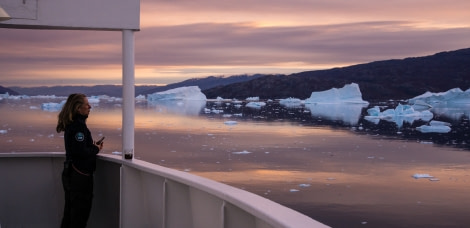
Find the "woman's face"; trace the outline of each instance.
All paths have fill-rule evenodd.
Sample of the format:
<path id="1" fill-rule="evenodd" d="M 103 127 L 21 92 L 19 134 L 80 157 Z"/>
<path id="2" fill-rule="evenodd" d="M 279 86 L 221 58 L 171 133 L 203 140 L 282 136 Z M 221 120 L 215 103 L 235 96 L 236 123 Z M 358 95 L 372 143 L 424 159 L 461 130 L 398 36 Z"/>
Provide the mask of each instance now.
<path id="1" fill-rule="evenodd" d="M 78 108 L 80 114 L 86 116 L 88 116 L 90 112 L 91 108 L 91 107 L 88 101 L 87 97 L 85 97 L 83 103 L 79 108 L 79 110 Z"/>

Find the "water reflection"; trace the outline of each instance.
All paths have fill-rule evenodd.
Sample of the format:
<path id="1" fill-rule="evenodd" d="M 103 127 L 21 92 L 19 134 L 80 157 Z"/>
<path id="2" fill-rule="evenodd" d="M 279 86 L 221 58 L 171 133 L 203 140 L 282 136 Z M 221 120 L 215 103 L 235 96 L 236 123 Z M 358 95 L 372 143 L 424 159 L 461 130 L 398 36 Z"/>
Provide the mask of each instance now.
<path id="1" fill-rule="evenodd" d="M 142 102 L 136 105 L 135 155 L 138 159 L 217 180 L 256 193 L 297 210 L 333 227 L 463 227 L 470 223 L 470 219 L 467 214 L 470 209 L 470 177 L 467 173 L 470 169 L 468 110 L 453 108 L 434 109 L 434 119 L 452 123 L 452 132 L 445 134 L 423 134 L 414 129 L 426 121 L 405 122 L 400 129 L 395 122 L 381 121 L 377 124 L 364 120 L 367 107 L 353 106 L 303 106 L 287 107 L 271 101 L 259 109 L 245 108 L 246 102 L 238 103 L 226 102 L 149 104 Z M 13 101 L 3 100 L 0 104 L 0 132 L 0 151 L 6 153 L 26 151 L 63 151 L 63 136 L 54 132 L 57 113 L 30 108 L 47 101 L 31 100 Z M 106 135 L 104 154 L 121 150 L 121 108 L 119 103 L 103 101 L 94 107 L 87 122 L 95 138 Z M 415 173 L 428 173 L 439 180 L 433 181 L 412 178 Z M 236 126 L 223 124 L 227 120 L 237 121 Z M 205 113 L 205 109 L 217 111 Z M 387 106 L 395 107 L 394 103 Z"/>
<path id="2" fill-rule="evenodd" d="M 181 115 L 188 115 L 195 116 L 199 115 L 201 111 L 206 105 L 206 101 L 204 100 L 160 100 L 162 101 L 157 100 L 155 101 L 151 101 L 147 102 L 148 107 L 155 108 L 157 111 L 162 112 L 171 113 Z"/>
<path id="3" fill-rule="evenodd" d="M 470 104 L 458 104 L 451 103 L 447 104 L 439 104 L 434 106 L 431 110 L 434 114 L 440 116 L 448 118 L 454 121 L 458 121 L 464 118 L 469 119 L 470 117 Z"/>
<path id="4" fill-rule="evenodd" d="M 354 126 L 358 124 L 360 117 L 361 119 L 362 109 L 369 106 L 366 104 L 305 104 L 305 106 L 311 113 L 312 117 L 318 117 L 323 118 L 334 121 L 341 121 L 346 125 L 350 125 Z"/>

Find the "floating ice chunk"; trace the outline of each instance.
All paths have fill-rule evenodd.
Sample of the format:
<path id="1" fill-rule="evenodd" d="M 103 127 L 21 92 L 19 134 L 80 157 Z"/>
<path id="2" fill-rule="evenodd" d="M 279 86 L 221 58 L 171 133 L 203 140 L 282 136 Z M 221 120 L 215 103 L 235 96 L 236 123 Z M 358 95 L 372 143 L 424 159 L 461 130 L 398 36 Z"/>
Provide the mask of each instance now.
<path id="1" fill-rule="evenodd" d="M 259 97 L 249 97 L 245 99 L 248 101 L 259 101 Z"/>
<path id="2" fill-rule="evenodd" d="M 310 187 L 312 185 L 310 184 L 299 184 L 299 187 L 306 188 L 306 187 Z"/>
<path id="3" fill-rule="evenodd" d="M 242 151 L 238 152 L 231 152 L 234 154 L 248 154 L 253 153 L 245 150 Z"/>
<path id="4" fill-rule="evenodd" d="M 235 125 L 239 123 L 236 121 L 225 121 L 224 124 L 227 125 Z"/>
<path id="5" fill-rule="evenodd" d="M 203 94 L 198 86 L 190 86 L 186 87 L 181 87 L 161 92 L 159 92 L 147 95 L 147 100 L 150 101 L 174 100 L 201 100 L 206 101 L 207 99 L 205 95 Z"/>
<path id="6" fill-rule="evenodd" d="M 64 100 L 59 103 L 55 103 L 51 102 L 47 103 L 42 103 L 41 105 L 41 109 L 45 111 L 60 111 L 65 103 L 67 101 L 65 100 Z"/>
<path id="7" fill-rule="evenodd" d="M 420 120 L 428 121 L 432 119 L 434 115 L 428 110 L 421 111 L 417 111 L 410 105 L 404 105 L 400 104 L 394 109 L 387 109 L 382 112 L 378 106 L 368 109 L 367 111 L 369 115 L 364 118 L 371 122 L 378 123 L 378 120 L 382 119 L 387 121 L 394 122 L 400 127 L 403 125 L 403 122 L 407 122 L 412 123 L 416 120 Z"/>
<path id="8" fill-rule="evenodd" d="M 429 124 L 429 125 L 434 126 L 451 126 L 451 124 L 447 122 L 432 120 Z"/>
<path id="9" fill-rule="evenodd" d="M 301 190 L 296 189 L 291 189 L 288 191 L 293 192 L 297 192 Z"/>
<path id="10" fill-rule="evenodd" d="M 368 104 L 369 102 L 362 100 L 362 93 L 360 92 L 359 85 L 355 83 L 345 85 L 343 88 L 333 88 L 329 90 L 317 92 L 312 92 L 310 98 L 305 99 L 305 103 L 309 103 L 311 104 L 315 103 L 336 104 L 350 103 L 361 104 Z"/>
<path id="11" fill-rule="evenodd" d="M 90 96 L 92 97 L 88 97 L 88 102 L 91 104 L 96 104 L 100 103 L 100 98 L 97 96 Z"/>
<path id="12" fill-rule="evenodd" d="M 451 124 L 446 122 L 438 121 L 434 121 L 434 120 L 430 122 L 429 125 L 423 125 L 419 127 L 415 128 L 419 131 L 423 133 L 447 133 L 451 131 L 451 127 L 450 129 Z"/>
<path id="13" fill-rule="evenodd" d="M 0 134 L 6 134 L 8 131 L 9 130 L 0 130 Z"/>
<path id="14" fill-rule="evenodd" d="M 416 127 L 416 131 L 417 130 L 423 133 L 447 133 L 451 131 L 451 128 L 448 126 L 442 126 L 436 125 L 438 126 L 425 125 L 423 125 L 419 127 Z"/>
<path id="15" fill-rule="evenodd" d="M 256 108 L 258 109 L 266 105 L 266 103 L 264 102 L 250 102 L 246 104 L 246 107 L 252 108 Z"/>
<path id="16" fill-rule="evenodd" d="M 136 96 L 135 100 L 138 101 L 145 101 L 146 100 L 146 96 L 144 95 L 140 95 Z"/>
<path id="17" fill-rule="evenodd" d="M 297 104 L 302 104 L 302 100 L 297 98 L 289 97 L 291 98 L 281 99 L 280 98 L 279 103 L 282 105 Z"/>
<path id="18" fill-rule="evenodd" d="M 429 174 L 423 174 L 417 173 L 412 176 L 412 177 L 416 179 L 425 178 L 434 178 L 434 176 L 432 176 Z"/>
<path id="19" fill-rule="evenodd" d="M 236 104 L 240 104 L 244 102 L 236 99 L 234 99 L 233 98 L 232 103 Z"/>
<path id="20" fill-rule="evenodd" d="M 112 154 L 117 155 L 122 155 L 122 152 L 117 151 L 113 151 Z"/>

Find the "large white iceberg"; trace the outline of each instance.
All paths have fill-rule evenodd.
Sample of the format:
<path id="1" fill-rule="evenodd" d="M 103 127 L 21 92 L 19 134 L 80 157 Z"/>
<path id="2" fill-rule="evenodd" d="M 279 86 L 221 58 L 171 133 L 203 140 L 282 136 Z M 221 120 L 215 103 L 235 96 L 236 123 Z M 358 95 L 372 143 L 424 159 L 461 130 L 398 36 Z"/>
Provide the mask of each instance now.
<path id="1" fill-rule="evenodd" d="M 359 85 L 355 83 L 350 84 L 346 85 L 342 88 L 334 88 L 324 91 L 316 92 L 312 92 L 311 96 L 305 100 L 305 104 L 313 104 L 317 103 L 328 104 L 342 104 L 346 103 L 359 104 L 369 104 L 369 102 L 362 100 L 362 93 L 360 92 Z"/>
<path id="2" fill-rule="evenodd" d="M 181 87 L 161 92 L 159 92 L 147 95 L 147 101 L 168 101 L 175 100 L 173 101 L 180 100 L 193 100 L 206 101 L 207 99 L 205 95 L 203 94 L 198 86 L 190 86 L 186 87 Z"/>
<path id="3" fill-rule="evenodd" d="M 178 114 L 191 115 L 198 115 L 205 106 L 207 99 L 198 86 L 191 86 L 187 87 L 181 87 L 151 94 L 147 95 L 148 106 L 155 106 L 159 112 L 165 112 Z"/>
<path id="4" fill-rule="evenodd" d="M 470 117 L 470 88 L 463 92 L 460 88 L 455 88 L 449 90 L 445 92 L 435 93 L 427 92 L 419 96 L 409 99 L 407 102 L 417 109 L 430 109 L 435 115 L 444 116 L 456 120 L 458 120 L 465 116 L 468 118 Z"/>
<path id="5" fill-rule="evenodd" d="M 436 93 L 427 92 L 423 94 L 413 98 L 409 99 L 408 103 L 413 104 L 424 104 L 422 103 L 428 104 L 432 106 L 436 104 L 448 103 L 457 104 L 470 104 L 470 89 L 463 91 L 459 88 L 455 88 L 447 91 L 446 92 Z"/>

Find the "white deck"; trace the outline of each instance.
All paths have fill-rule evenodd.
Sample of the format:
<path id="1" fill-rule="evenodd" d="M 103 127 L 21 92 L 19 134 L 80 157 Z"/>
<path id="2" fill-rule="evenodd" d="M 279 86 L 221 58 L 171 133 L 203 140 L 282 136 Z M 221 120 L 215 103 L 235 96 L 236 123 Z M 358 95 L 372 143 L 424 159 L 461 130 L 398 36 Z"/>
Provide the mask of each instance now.
<path id="1" fill-rule="evenodd" d="M 138 228 L 151 227 L 176 228 L 220 228 L 224 227 L 263 228 L 278 227 L 313 228 L 326 226 L 300 213 L 252 193 L 201 177 L 138 160 L 123 160 L 121 156 L 107 155 L 99 155 L 95 178 L 94 201 L 88 227 L 121 227 Z M 0 227 L 59 227 L 63 208 L 63 192 L 61 184 L 61 173 L 64 157 L 64 153 L 0 153 Z"/>

